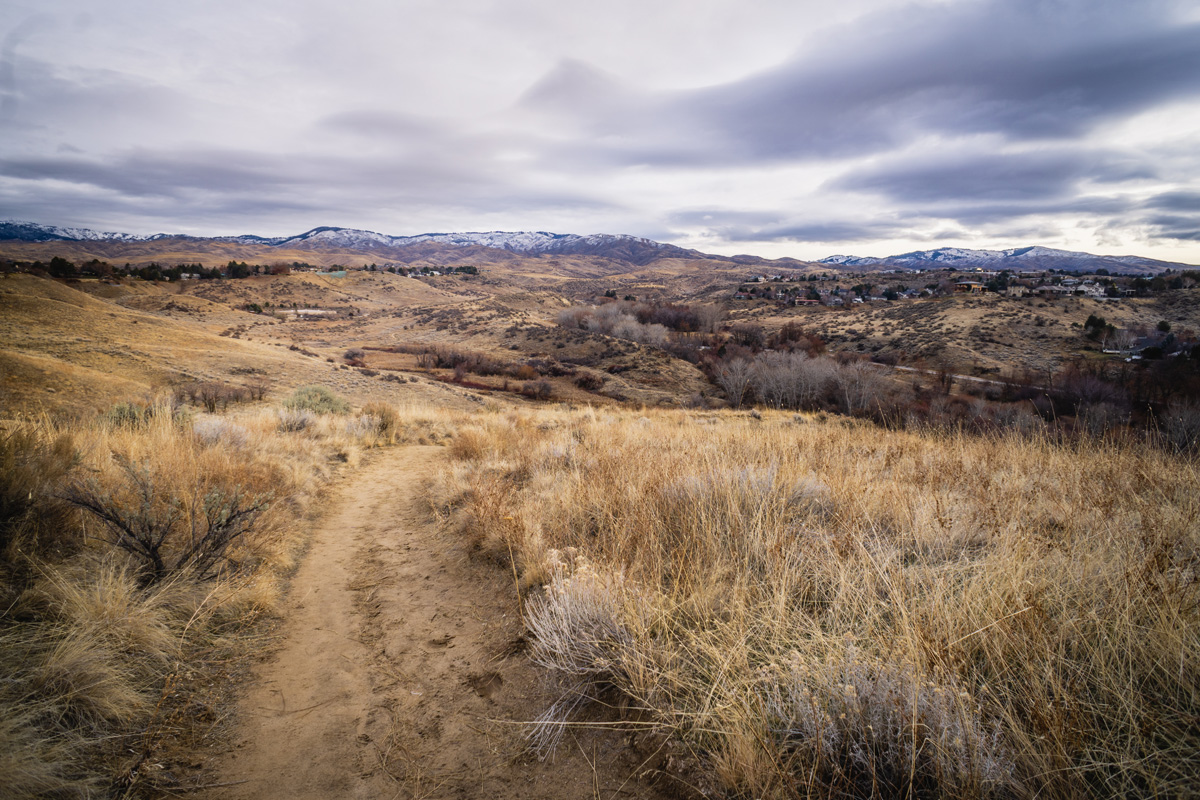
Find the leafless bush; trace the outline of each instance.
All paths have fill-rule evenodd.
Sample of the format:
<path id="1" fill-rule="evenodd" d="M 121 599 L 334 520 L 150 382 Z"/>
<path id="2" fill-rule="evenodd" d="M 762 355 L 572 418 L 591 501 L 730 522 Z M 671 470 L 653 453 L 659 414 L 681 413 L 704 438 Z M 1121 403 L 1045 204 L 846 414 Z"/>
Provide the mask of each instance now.
<path id="1" fill-rule="evenodd" d="M 752 384 L 759 399 L 775 408 L 799 409 L 813 407 L 833 378 L 835 370 L 833 362 L 823 358 L 813 358 L 800 351 L 790 352 L 765 352 L 758 355 L 753 362 Z"/>
<path id="2" fill-rule="evenodd" d="M 200 405 L 210 413 L 215 413 L 219 409 L 226 409 L 230 403 L 238 403 L 246 401 L 255 391 L 261 391 L 264 395 L 266 390 L 265 385 L 258 390 L 249 391 L 243 387 L 217 381 L 204 381 L 202 382 L 192 382 L 179 387 L 175 391 L 175 397 L 180 402 L 188 402 L 193 405 Z"/>
<path id="3" fill-rule="evenodd" d="M 866 362 L 856 361 L 840 366 L 833 375 L 844 411 L 849 414 L 856 414 L 867 410 L 877 400 L 882 388 L 882 382 L 876 369 Z"/>
<path id="4" fill-rule="evenodd" d="M 318 415 L 310 410 L 282 408 L 277 411 L 278 431 L 291 433 L 303 431 L 317 420 Z"/>
<path id="5" fill-rule="evenodd" d="M 604 387 L 604 379 L 601 377 L 592 373 L 584 373 L 575 379 L 576 386 L 587 391 L 595 391 Z"/>
<path id="6" fill-rule="evenodd" d="M 191 487 L 190 496 L 175 494 L 156 464 L 136 463 L 116 454 L 113 458 L 124 478 L 115 486 L 107 486 L 92 478 L 74 481 L 64 494 L 67 500 L 100 520 L 108 533 L 107 542 L 131 555 L 144 566 L 143 585 L 151 585 L 175 573 L 186 572 L 202 578 L 210 574 L 231 544 L 244 535 L 268 505 L 268 496 L 249 494 L 242 486 L 204 480 Z"/>
<path id="7" fill-rule="evenodd" d="M 617 576 L 595 573 L 582 558 L 575 558 L 572 564 L 564 564 L 557 553 L 551 553 L 551 560 L 556 562 L 554 576 L 545 593 L 529 601 L 526 621 L 532 635 L 531 660 L 565 680 L 565 691 L 553 705 L 537 718 L 528 735 L 540 757 L 544 758 L 554 750 L 575 710 L 595 698 L 601 688 L 623 671 L 626 651 L 632 651 L 634 640 L 623 620 L 621 578 Z"/>
<path id="8" fill-rule="evenodd" d="M 598 307 L 577 307 L 565 309 L 558 314 L 557 321 L 560 326 L 571 329 L 587 330 L 641 343 L 661 349 L 670 344 L 669 328 L 659 322 L 641 322 L 638 315 L 639 307 L 628 302 L 614 302 Z M 652 319 L 654 315 L 644 315 L 647 320 Z"/>
<path id="9" fill-rule="evenodd" d="M 1175 402 L 1169 409 L 1164 419 L 1164 432 L 1171 445 L 1181 452 L 1193 452 L 1200 451 L 1200 403 L 1194 402 Z"/>
<path id="10" fill-rule="evenodd" d="M 714 370 L 714 378 L 734 407 L 740 407 L 745 398 L 750 387 L 753 376 L 752 362 L 739 358 L 719 363 Z"/>
<path id="11" fill-rule="evenodd" d="M 547 400 L 553 395 L 553 387 L 548 381 L 542 380 L 526 382 L 521 389 L 521 393 L 528 397 L 539 400 Z"/>

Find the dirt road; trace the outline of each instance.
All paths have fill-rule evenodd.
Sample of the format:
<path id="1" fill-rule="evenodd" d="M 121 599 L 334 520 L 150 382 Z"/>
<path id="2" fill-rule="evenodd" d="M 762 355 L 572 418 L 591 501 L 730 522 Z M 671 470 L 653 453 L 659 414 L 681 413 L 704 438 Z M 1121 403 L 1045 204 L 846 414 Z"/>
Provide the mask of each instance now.
<path id="1" fill-rule="evenodd" d="M 383 451 L 334 489 L 310 551 L 295 578 L 280 648 L 260 664 L 240 705 L 238 729 L 212 780 L 220 785 L 194 797 L 299 800 L 306 798 L 531 798 L 656 797 L 634 774 L 645 771 L 647 760 L 622 744 L 622 734 L 584 729 L 568 733 L 554 758 L 541 763 L 525 749 L 524 725 L 552 701 L 539 674 L 523 655 L 519 615 L 511 584 L 497 565 L 473 562 L 462 543 L 437 529 L 420 498 L 420 485 L 445 452 L 438 447 L 403 447 Z"/>

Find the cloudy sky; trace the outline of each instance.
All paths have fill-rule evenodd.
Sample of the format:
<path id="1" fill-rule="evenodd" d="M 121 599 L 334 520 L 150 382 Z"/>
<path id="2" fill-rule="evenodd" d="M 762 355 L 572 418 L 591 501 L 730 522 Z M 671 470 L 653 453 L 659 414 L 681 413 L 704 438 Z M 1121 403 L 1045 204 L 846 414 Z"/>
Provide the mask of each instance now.
<path id="1" fill-rule="evenodd" d="M 713 252 L 816 258 L 837 253 L 884 255 L 936 246 L 1003 247 L 1032 244 L 1200 263 L 1200 3 L 1190 0 L 618 0 L 220 0 L 5 0 L 0 29 L 0 217 L 139 233 L 289 235 L 326 224 L 398 234 L 475 230 L 631 233 Z"/>

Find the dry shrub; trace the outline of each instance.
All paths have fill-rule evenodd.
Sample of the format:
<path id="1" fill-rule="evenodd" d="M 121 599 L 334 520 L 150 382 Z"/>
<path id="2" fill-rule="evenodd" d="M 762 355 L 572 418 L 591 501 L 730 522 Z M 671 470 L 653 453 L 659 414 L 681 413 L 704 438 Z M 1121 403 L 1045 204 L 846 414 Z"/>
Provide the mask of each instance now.
<path id="1" fill-rule="evenodd" d="M 388 444 L 394 443 L 400 431 L 400 417 L 394 406 L 380 402 L 372 402 L 363 407 L 362 412 L 363 416 L 371 418 L 381 443 Z"/>
<path id="2" fill-rule="evenodd" d="M 545 596 L 528 601 L 535 657 L 562 678 L 565 698 L 542 719 L 537 745 L 548 747 L 575 705 L 612 686 L 703 755 L 728 792 L 747 796 L 1086 796 L 1186 794 L 1200 781 L 1200 698 L 1200 519 L 1195 501 L 1200 485 L 1193 461 L 1143 444 L 1090 440 L 1063 445 L 1035 436 L 887 431 L 872 425 L 764 412 L 757 418 L 660 410 L 636 415 L 546 409 L 506 415 L 479 415 L 460 433 L 435 497 L 489 551 L 511 555 L 527 586 L 546 581 Z M 556 564 L 570 548 L 587 557 L 586 579 Z"/>
<path id="3" fill-rule="evenodd" d="M 483 458 L 486 452 L 487 438 L 483 433 L 477 429 L 468 428 L 459 431 L 453 439 L 449 447 L 451 457 L 462 460 L 477 460 Z"/>
<path id="4" fill-rule="evenodd" d="M 267 463 L 240 456 L 214 441 L 216 446 L 206 446 L 195 435 L 189 436 L 164 414 L 155 415 L 146 431 L 109 436 L 108 452 L 93 459 L 91 472 L 70 482 L 63 493 L 71 503 L 91 514 L 100 524 L 102 540 L 132 556 L 141 571 L 141 578 L 146 585 L 186 571 L 201 579 L 225 566 L 228 555 L 244 557 L 254 546 L 237 547 L 268 509 L 277 487 L 284 488 L 281 474 Z"/>
<path id="5" fill-rule="evenodd" d="M 582 557 L 574 553 L 567 553 L 568 565 L 555 552 L 552 556 L 555 562 L 553 578 L 545 593 L 535 596 L 528 605 L 526 620 L 533 639 L 530 655 L 533 661 L 565 679 L 566 688 L 561 698 L 541 715 L 530 730 L 530 738 L 539 755 L 544 758 L 556 747 L 574 710 L 594 698 L 609 684 L 622 681 L 625 666 L 633 652 L 635 642 L 626 622 L 631 613 L 621 608 L 626 598 L 620 575 L 594 572 Z"/>

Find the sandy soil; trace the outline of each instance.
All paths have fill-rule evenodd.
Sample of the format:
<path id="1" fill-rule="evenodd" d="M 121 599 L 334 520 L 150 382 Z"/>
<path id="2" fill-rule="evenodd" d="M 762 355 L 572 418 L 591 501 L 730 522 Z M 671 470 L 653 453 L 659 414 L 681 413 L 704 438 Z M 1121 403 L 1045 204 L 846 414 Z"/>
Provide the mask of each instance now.
<path id="1" fill-rule="evenodd" d="M 239 725 L 211 780 L 213 788 L 190 796 L 209 798 L 526 798 L 659 797 L 639 778 L 661 756 L 627 744 L 638 737 L 610 730 L 583 728 L 569 732 L 553 758 L 541 762 L 527 751 L 524 726 L 554 699 L 544 678 L 523 654 L 522 628 L 511 584 L 498 565 L 473 561 L 462 543 L 439 531 L 419 498 L 421 482 L 444 454 L 438 447 L 404 447 L 383 451 L 334 490 L 307 559 L 295 577 L 280 646 L 260 663 L 239 707 Z"/>

